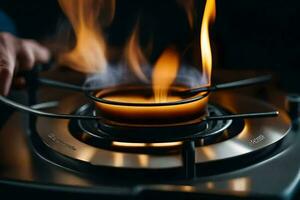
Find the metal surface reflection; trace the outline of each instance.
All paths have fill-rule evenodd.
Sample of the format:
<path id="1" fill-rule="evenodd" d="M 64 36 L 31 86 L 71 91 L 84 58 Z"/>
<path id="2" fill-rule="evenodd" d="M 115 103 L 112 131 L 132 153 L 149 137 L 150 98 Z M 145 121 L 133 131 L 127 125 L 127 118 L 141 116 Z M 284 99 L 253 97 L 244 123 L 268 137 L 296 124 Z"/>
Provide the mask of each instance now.
<path id="1" fill-rule="evenodd" d="M 250 191 L 251 187 L 251 182 L 249 178 L 247 177 L 243 177 L 239 178 L 233 179 L 229 181 L 229 185 L 230 189 L 234 190 L 232 191 L 241 192 L 245 192 Z"/>

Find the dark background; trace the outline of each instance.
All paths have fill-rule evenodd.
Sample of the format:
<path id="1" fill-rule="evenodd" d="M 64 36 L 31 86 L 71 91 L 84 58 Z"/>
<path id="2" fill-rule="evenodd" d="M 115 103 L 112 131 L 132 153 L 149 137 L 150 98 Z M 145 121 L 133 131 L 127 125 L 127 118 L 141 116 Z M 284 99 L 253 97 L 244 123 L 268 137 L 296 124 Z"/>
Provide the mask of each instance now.
<path id="1" fill-rule="evenodd" d="M 300 70 L 299 66 L 300 46 L 300 42 L 299 38 L 300 34 L 299 22 L 300 18 L 300 2 L 295 0 L 217 0 L 217 18 L 212 30 L 212 37 L 217 50 L 217 68 L 232 69 L 266 69 L 275 71 L 280 76 L 280 86 L 285 90 L 289 92 L 300 92 L 299 81 Z M 117 11 L 112 27 L 108 30 L 110 42 L 117 45 L 122 43 L 131 31 L 135 23 L 140 12 L 144 12 L 144 19 L 152 25 L 160 28 L 161 38 L 155 42 L 158 46 L 178 37 L 185 34 L 187 26 L 180 26 L 183 14 L 182 10 L 172 9 L 175 1 L 169 0 L 160 1 L 150 0 L 146 1 L 136 0 L 117 0 Z M 19 36 L 30 38 L 43 39 L 55 34 L 62 15 L 56 0 L 2 0 L 0 4 L 0 8 L 6 12 L 15 22 Z M 158 9 L 156 17 L 151 16 L 147 18 L 147 11 L 152 9 Z M 148 25 L 144 25 L 141 29 L 146 30 Z M 160 24 L 169 20 L 166 26 Z M 183 28 L 174 29 L 175 26 Z M 149 11 L 148 15 L 152 15 Z"/>

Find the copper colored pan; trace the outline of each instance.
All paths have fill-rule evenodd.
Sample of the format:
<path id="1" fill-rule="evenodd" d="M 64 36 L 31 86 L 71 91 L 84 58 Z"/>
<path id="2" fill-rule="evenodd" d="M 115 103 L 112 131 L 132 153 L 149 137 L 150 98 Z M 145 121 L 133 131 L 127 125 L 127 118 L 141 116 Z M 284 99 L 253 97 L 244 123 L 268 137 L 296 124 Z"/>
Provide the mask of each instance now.
<path id="1" fill-rule="evenodd" d="M 184 122 L 198 118 L 205 115 L 208 101 L 208 96 L 209 92 L 204 92 L 188 97 L 183 97 L 178 95 L 178 91 L 184 89 L 182 86 L 174 86 L 169 89 L 168 100 L 167 102 L 160 102 L 156 103 L 153 98 L 152 86 L 133 86 L 128 85 L 126 86 L 122 85 L 88 93 L 89 97 L 94 100 L 96 109 L 100 115 L 107 119 L 115 122 L 131 124 L 143 124 L 147 125 L 152 124 L 160 124 Z"/>

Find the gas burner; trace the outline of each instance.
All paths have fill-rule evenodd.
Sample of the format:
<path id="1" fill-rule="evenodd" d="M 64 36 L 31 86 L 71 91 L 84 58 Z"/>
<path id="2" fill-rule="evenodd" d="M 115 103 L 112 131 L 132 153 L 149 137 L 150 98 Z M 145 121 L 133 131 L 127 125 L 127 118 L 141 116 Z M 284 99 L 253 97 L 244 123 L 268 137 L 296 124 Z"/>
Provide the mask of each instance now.
<path id="1" fill-rule="evenodd" d="M 108 167 L 118 169 L 142 169 L 147 170 L 156 169 L 166 169 L 181 168 L 186 165 L 187 159 L 182 157 L 186 150 L 191 150 L 191 148 L 185 148 L 189 141 L 186 138 L 194 140 L 196 145 L 195 150 L 195 161 L 196 165 L 206 165 L 212 162 L 216 163 L 248 156 L 252 157 L 256 155 L 261 155 L 262 150 L 266 151 L 271 149 L 283 139 L 290 129 L 290 122 L 288 117 L 283 111 L 279 116 L 275 118 L 221 120 L 209 122 L 197 132 L 190 131 L 191 134 L 179 134 L 174 137 L 167 140 L 156 141 L 152 140 L 146 140 L 142 137 L 130 138 L 126 139 L 118 134 L 111 134 L 112 131 L 129 127 L 120 127 L 103 130 L 103 126 L 102 122 L 91 120 L 74 119 L 66 120 L 38 117 L 36 125 L 36 133 L 44 144 L 58 154 L 65 156 L 74 161 L 82 162 L 95 167 Z M 254 108 L 259 111 L 272 110 L 275 108 L 268 104 L 251 98 L 228 94 L 230 93 L 212 94 L 211 99 L 214 104 L 209 106 L 210 114 L 217 116 L 226 113 L 239 113 L 248 112 Z M 63 113 L 75 113 L 80 114 L 93 112 L 93 106 L 86 104 L 85 98 L 79 95 L 74 95 L 59 102 L 59 106 L 51 109 L 52 112 Z M 156 137 L 165 133 L 164 129 L 158 130 L 153 133 Z M 191 128 L 183 126 L 182 130 L 192 128 L 197 125 L 192 124 Z"/>
<path id="2" fill-rule="evenodd" d="M 184 171 L 184 177 L 189 178 L 197 177 L 197 168 L 201 165 L 208 165 L 234 159 L 238 160 L 242 157 L 261 155 L 262 150 L 266 151 L 277 144 L 288 132 L 290 128 L 290 121 L 284 112 L 280 114 L 274 107 L 254 99 L 240 96 L 233 96 L 226 93 L 212 93 L 212 91 L 222 90 L 252 85 L 270 80 L 270 76 L 263 76 L 201 88 L 188 89 L 184 88 L 183 92 L 180 86 L 172 87 L 170 95 L 177 100 L 158 103 L 154 101 L 152 91 L 147 87 L 141 86 L 127 87 L 119 86 L 94 90 L 89 90 L 72 85 L 59 83 L 55 81 L 41 81 L 37 74 L 32 74 L 33 79 L 28 79 L 29 86 L 29 102 L 31 107 L 23 105 L 0 96 L 2 102 L 13 107 L 30 113 L 30 128 L 33 135 L 37 136 L 33 141 L 39 141 L 38 149 L 45 148 L 55 154 L 62 156 L 68 161 L 58 165 L 65 166 L 77 162 L 81 164 L 75 164 L 75 168 L 82 164 L 101 168 L 106 167 L 113 169 L 151 170 L 158 170 L 179 168 Z M 57 102 L 58 106 L 50 110 L 41 110 L 47 103 L 40 106 L 36 104 L 37 83 L 43 83 L 48 85 L 77 91 L 82 89 L 86 95 L 75 95 Z M 118 101 L 124 98 L 131 101 Z M 186 93 L 193 95 L 186 98 Z M 138 96 L 139 101 L 133 101 Z M 210 101 L 208 106 L 208 94 Z M 171 114 L 171 120 L 167 119 Z M 51 163 L 57 163 L 54 159 Z M 68 167 L 73 169 L 73 165 Z"/>
<path id="3" fill-rule="evenodd" d="M 132 126 L 132 124 L 122 124 L 105 120 L 98 121 L 84 120 L 70 120 L 70 133 L 80 140 L 86 143 L 97 147 L 101 147 L 113 149 L 121 149 L 133 152 L 137 149 L 150 149 L 154 150 L 163 149 L 178 149 L 181 144 L 182 146 L 182 141 L 193 139 L 198 141 L 196 146 L 212 144 L 228 139 L 236 135 L 243 129 L 244 123 L 242 119 L 232 120 L 204 121 L 199 119 L 187 122 L 160 126 L 151 126 L 147 125 L 142 126 L 140 125 Z M 208 108 L 208 112 L 210 116 L 222 116 L 229 113 L 217 106 L 209 105 Z M 74 113 L 80 115 L 90 115 L 94 110 L 90 104 L 85 104 Z"/>

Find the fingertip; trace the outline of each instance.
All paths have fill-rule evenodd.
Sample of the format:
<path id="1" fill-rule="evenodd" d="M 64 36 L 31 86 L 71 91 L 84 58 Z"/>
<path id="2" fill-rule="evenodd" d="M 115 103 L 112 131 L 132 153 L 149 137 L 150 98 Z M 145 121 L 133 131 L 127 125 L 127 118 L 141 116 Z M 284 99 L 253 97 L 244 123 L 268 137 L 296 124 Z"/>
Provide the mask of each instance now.
<path id="1" fill-rule="evenodd" d="M 39 45 L 35 52 L 36 58 L 36 62 L 42 62 L 40 63 L 48 62 L 50 60 L 51 54 L 50 52 L 46 47 Z"/>
<path id="2" fill-rule="evenodd" d="M 39 43 L 35 41 L 31 41 L 31 39 L 29 42 L 32 48 L 32 50 L 34 54 L 35 63 L 44 63 L 49 61 L 51 56 L 51 54 L 48 48 L 47 48 Z"/>
<path id="3" fill-rule="evenodd" d="M 18 54 L 19 59 L 19 63 L 21 70 L 31 70 L 35 64 L 44 63 L 50 60 L 50 51 L 46 48 L 42 46 L 38 43 L 36 41 L 30 40 L 21 40 L 20 42 L 20 46 Z"/>

